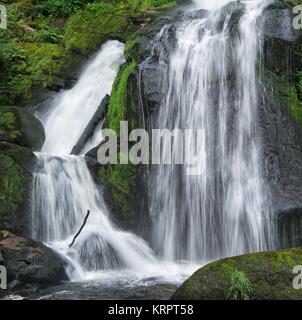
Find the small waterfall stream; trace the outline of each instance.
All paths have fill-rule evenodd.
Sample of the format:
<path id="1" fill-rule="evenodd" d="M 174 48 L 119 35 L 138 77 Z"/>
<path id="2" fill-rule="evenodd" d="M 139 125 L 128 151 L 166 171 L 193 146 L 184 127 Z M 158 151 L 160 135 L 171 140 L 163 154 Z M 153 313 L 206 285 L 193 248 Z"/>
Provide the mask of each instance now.
<path id="1" fill-rule="evenodd" d="M 41 152 L 37 154 L 39 161 L 39 166 L 34 179 L 32 208 L 33 214 L 33 237 L 42 241 L 62 255 L 69 262 L 68 271 L 69 277 L 73 280 L 84 279 L 89 276 L 89 272 L 95 272 L 101 270 L 112 270 L 122 268 L 137 270 L 145 269 L 146 265 L 156 261 L 150 248 L 139 238 L 132 234 L 119 230 L 111 222 L 101 192 L 97 188 L 91 176 L 83 156 L 69 155 L 85 127 L 94 114 L 105 94 L 109 94 L 120 65 L 124 62 L 124 45 L 117 41 L 109 41 L 102 48 L 95 57 L 87 66 L 74 88 L 63 92 L 54 100 L 50 113 L 42 119 L 46 134 L 46 140 Z M 69 245 L 82 224 L 87 210 L 91 211 L 87 224 L 71 249 Z"/>

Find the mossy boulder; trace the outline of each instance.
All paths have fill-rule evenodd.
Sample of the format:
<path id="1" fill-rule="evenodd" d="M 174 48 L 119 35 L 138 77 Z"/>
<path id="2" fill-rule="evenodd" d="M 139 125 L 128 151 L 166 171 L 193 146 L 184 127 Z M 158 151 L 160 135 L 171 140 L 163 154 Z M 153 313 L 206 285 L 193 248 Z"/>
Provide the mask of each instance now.
<path id="1" fill-rule="evenodd" d="M 30 203 L 32 184 L 32 176 L 36 163 L 36 158 L 30 149 L 25 147 L 20 146 L 4 142 L 0 142 L 0 228 L 9 230 L 17 233 L 20 235 L 27 235 L 29 231 L 31 223 L 30 208 Z"/>
<path id="2" fill-rule="evenodd" d="M 28 147 L 33 150 L 39 150 L 42 146 L 44 142 L 45 138 L 45 134 L 44 129 L 42 125 L 38 119 L 37 119 L 30 113 L 24 109 L 16 107 L 0 107 L 0 141 L 8 142 Z"/>
<path id="3" fill-rule="evenodd" d="M 296 275 L 293 272 L 293 268 L 298 265 L 302 265 L 302 248 L 292 249 L 250 254 L 220 260 L 207 265 L 196 272 L 176 290 L 171 299 L 182 300 L 264 300 L 272 299 L 274 300 L 293 299 L 302 300 L 302 290 L 293 289 L 293 281 Z"/>

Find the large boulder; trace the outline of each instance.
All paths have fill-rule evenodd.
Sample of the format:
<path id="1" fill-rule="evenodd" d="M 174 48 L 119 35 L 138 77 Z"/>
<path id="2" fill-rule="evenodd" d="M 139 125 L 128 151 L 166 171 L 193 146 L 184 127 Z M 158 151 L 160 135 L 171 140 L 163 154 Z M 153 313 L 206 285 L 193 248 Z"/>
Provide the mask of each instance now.
<path id="1" fill-rule="evenodd" d="M 272 299 L 274 300 L 285 299 L 302 299 L 302 290 L 295 289 L 293 285 L 293 279 L 298 275 L 293 273 L 293 268 L 298 265 L 302 265 L 302 248 L 250 254 L 217 261 L 209 264 L 199 270 L 180 286 L 174 294 L 171 299 L 180 300 L 264 300 Z"/>
<path id="2" fill-rule="evenodd" d="M 55 252 L 41 243 L 32 240 L 17 236 L 7 231 L 0 231 L 0 257 L 2 257 L 1 264 L 7 268 L 8 280 L 8 284 L 14 281 L 18 281 L 23 283 L 43 285 L 52 285 L 57 284 L 62 281 L 67 280 L 67 276 L 65 270 L 65 261 L 58 256 Z"/>
<path id="3" fill-rule="evenodd" d="M 8 142 L 28 147 L 33 150 L 38 151 L 42 146 L 44 142 L 45 138 L 45 134 L 44 129 L 42 125 L 38 119 L 37 119 L 30 113 L 24 109 L 17 107 L 6 106 L 2 106 L 0 109 L 0 141 Z"/>

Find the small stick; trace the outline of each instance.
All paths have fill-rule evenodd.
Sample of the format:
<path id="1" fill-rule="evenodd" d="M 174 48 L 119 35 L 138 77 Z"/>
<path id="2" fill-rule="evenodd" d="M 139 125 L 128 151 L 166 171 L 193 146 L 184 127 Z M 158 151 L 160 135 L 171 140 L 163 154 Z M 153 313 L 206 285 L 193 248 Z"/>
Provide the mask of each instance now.
<path id="1" fill-rule="evenodd" d="M 77 234 L 75 235 L 72 242 L 69 246 L 70 249 L 74 243 L 76 239 L 80 234 L 86 223 L 90 213 L 90 210 L 87 210 L 87 214 L 86 215 L 83 223 Z"/>

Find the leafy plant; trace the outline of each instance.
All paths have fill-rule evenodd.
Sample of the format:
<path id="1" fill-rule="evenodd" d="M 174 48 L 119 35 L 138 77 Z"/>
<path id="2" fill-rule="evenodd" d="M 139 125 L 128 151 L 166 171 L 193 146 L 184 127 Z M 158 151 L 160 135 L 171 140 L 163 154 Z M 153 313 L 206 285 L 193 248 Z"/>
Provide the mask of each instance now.
<path id="1" fill-rule="evenodd" d="M 228 298 L 232 300 L 248 300 L 250 299 L 252 294 L 253 294 L 253 289 L 250 281 L 244 272 L 243 272 L 236 270 L 231 274 L 231 286 Z"/>

